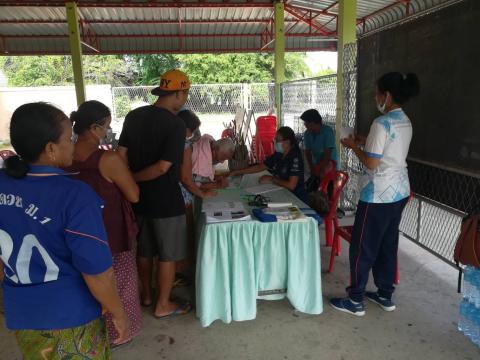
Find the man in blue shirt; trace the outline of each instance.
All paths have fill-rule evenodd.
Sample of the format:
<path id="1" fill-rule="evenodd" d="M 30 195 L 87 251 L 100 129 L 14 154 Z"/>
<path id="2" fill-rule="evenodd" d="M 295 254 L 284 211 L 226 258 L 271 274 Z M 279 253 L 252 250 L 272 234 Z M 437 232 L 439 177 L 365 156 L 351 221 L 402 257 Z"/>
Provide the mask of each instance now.
<path id="1" fill-rule="evenodd" d="M 335 136 L 334 132 L 330 126 L 323 125 L 322 118 L 318 111 L 314 109 L 311 109 L 304 112 L 300 117 L 304 122 L 306 129 L 304 136 L 305 157 L 311 173 L 313 175 L 322 178 L 327 172 L 336 168 L 337 160 L 337 154 Z"/>

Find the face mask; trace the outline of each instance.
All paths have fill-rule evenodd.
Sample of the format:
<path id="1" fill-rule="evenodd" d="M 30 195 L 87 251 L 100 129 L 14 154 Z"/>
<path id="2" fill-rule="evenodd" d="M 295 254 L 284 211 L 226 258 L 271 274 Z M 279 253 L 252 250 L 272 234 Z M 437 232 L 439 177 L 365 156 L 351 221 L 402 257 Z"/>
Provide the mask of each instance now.
<path id="1" fill-rule="evenodd" d="M 378 111 L 382 114 L 385 114 L 385 110 L 388 97 L 388 92 L 387 95 L 385 99 L 385 102 L 381 106 L 377 101 L 377 107 Z"/>
<path id="2" fill-rule="evenodd" d="M 186 138 L 186 139 L 192 143 L 193 143 L 199 140 L 201 136 L 201 133 L 199 129 L 197 128 L 192 134 L 190 137 Z"/>
<path id="3" fill-rule="evenodd" d="M 275 142 L 275 151 L 279 153 L 283 153 L 282 142 Z"/>
<path id="4" fill-rule="evenodd" d="M 99 139 L 99 145 L 107 145 L 112 143 L 114 136 L 113 137 L 113 132 L 111 128 L 107 128 L 106 130 L 106 134 L 104 138 Z M 104 129 L 106 128 L 101 127 Z"/>

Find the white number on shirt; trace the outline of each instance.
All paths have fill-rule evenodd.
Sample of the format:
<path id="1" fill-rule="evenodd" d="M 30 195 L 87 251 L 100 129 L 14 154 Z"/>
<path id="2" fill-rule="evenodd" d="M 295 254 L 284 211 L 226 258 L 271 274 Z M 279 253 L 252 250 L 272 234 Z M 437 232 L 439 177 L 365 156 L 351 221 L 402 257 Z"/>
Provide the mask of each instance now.
<path id="1" fill-rule="evenodd" d="M 9 263 L 9 261 L 13 251 L 13 241 L 10 235 L 4 231 L 0 229 L 0 247 L 1 253 L 0 257 L 5 265 L 13 275 L 6 274 L 7 277 L 15 283 L 28 284 L 32 284 L 29 274 L 30 264 L 34 246 L 38 250 L 46 266 L 46 271 L 44 277 L 44 282 L 53 281 L 58 279 L 59 268 L 42 245 L 39 242 L 36 236 L 32 234 L 26 235 L 24 238 L 17 257 L 16 266 L 16 274 Z"/>

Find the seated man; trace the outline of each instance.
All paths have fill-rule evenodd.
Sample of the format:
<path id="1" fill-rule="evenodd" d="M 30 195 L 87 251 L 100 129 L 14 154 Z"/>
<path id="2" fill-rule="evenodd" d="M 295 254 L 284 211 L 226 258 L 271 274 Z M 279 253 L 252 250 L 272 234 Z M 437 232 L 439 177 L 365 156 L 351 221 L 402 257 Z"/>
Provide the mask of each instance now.
<path id="1" fill-rule="evenodd" d="M 323 178 L 328 172 L 336 168 L 337 160 L 337 155 L 335 134 L 331 127 L 323 125 L 321 116 L 318 111 L 314 109 L 311 109 L 304 112 L 300 117 L 304 122 L 306 129 L 304 137 L 305 158 L 310 170 L 311 174 L 319 178 Z"/>
<path id="2" fill-rule="evenodd" d="M 203 190 L 208 189 L 223 188 L 229 185 L 224 176 L 216 177 L 214 166 L 232 158 L 235 151 L 235 145 L 231 138 L 226 138 L 215 141 L 214 138 L 209 135 L 205 134 L 196 142 L 192 145 L 192 173 L 195 183 Z"/>

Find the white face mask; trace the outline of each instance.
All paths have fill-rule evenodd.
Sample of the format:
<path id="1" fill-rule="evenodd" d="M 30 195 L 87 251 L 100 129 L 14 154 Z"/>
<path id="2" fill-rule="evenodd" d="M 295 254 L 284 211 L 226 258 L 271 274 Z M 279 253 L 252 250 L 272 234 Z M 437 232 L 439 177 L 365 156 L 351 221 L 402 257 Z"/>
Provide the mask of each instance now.
<path id="1" fill-rule="evenodd" d="M 383 104 L 384 105 L 382 105 L 377 102 L 377 107 L 378 111 L 382 114 L 385 114 L 386 109 L 386 105 L 389 93 L 388 95 L 388 92 L 386 98 L 385 96 L 385 100 Z"/>
<path id="2" fill-rule="evenodd" d="M 191 136 L 186 138 L 186 139 L 192 143 L 193 143 L 199 140 L 201 136 L 201 133 L 199 129 L 197 128 L 192 134 Z"/>

